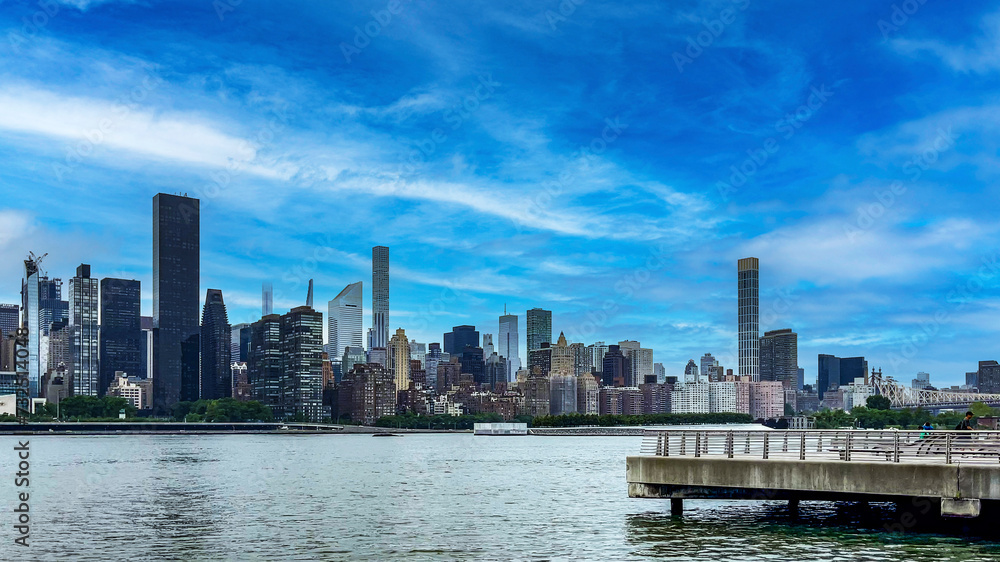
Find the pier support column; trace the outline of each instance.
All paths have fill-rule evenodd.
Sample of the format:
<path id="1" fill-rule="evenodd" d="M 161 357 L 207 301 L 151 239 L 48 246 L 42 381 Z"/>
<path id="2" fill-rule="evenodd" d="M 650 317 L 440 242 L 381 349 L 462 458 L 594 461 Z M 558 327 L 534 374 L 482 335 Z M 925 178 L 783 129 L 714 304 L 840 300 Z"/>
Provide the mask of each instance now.
<path id="1" fill-rule="evenodd" d="M 790 515 L 794 517 L 797 517 L 799 513 L 799 498 L 793 498 L 788 501 L 788 507 Z"/>
<path id="2" fill-rule="evenodd" d="M 683 513 L 683 498 L 670 498 L 671 512 L 671 516 L 681 516 Z"/>

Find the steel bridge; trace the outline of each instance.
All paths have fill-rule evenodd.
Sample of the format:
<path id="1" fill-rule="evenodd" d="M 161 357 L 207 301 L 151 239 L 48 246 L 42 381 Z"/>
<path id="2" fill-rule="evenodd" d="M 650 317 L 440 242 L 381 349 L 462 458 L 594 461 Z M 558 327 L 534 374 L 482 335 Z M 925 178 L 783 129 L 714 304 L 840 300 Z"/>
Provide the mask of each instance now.
<path id="1" fill-rule="evenodd" d="M 877 393 L 889 399 L 891 409 L 920 408 L 930 409 L 959 407 L 964 409 L 974 402 L 982 402 L 991 406 L 1000 406 L 1000 394 L 991 394 L 933 390 L 914 389 L 900 384 L 891 377 L 883 377 L 881 372 L 873 369 L 870 380 Z"/>

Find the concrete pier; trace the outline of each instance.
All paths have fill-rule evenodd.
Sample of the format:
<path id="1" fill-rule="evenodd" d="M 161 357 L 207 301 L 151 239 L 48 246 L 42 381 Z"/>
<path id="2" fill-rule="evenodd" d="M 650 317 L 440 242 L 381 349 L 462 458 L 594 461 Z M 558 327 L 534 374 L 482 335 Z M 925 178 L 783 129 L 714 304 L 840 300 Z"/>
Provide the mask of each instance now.
<path id="1" fill-rule="evenodd" d="M 891 435 L 893 447 L 879 447 L 873 436 L 848 436 L 794 435 L 792 439 L 784 432 L 768 432 L 768 436 L 727 434 L 718 438 L 690 431 L 681 436 L 666 431 L 647 436 L 654 445 L 653 454 L 627 457 L 626 467 L 629 496 L 635 498 L 670 498 L 672 514 L 679 514 L 683 499 L 747 499 L 788 501 L 790 512 L 796 513 L 799 500 L 904 502 L 917 498 L 926 498 L 934 505 L 940 505 L 940 515 L 948 517 L 978 517 L 984 505 L 1000 501 L 1000 448 L 994 450 L 988 440 L 1000 440 L 1000 433 L 962 441 L 953 448 L 949 437 L 946 451 L 907 456 L 906 441 Z M 751 439 L 764 439 L 763 447 L 751 446 Z M 772 442 L 781 443 L 781 448 L 771 446 Z"/>

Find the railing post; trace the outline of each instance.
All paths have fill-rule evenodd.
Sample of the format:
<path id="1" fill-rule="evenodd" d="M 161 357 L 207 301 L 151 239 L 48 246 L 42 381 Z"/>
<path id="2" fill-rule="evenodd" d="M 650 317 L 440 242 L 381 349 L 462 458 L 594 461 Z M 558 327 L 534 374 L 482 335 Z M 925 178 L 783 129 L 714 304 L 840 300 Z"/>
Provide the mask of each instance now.
<path id="1" fill-rule="evenodd" d="M 680 456 L 685 456 L 686 454 L 686 434 L 687 432 L 682 430 L 681 435 L 680 452 Z"/>
<path id="2" fill-rule="evenodd" d="M 851 451 L 853 443 L 853 433 L 848 430 L 847 435 L 845 442 L 845 461 L 851 461 Z"/>
<path id="3" fill-rule="evenodd" d="M 953 435 L 949 433 L 946 435 L 945 446 L 946 464 L 952 464 L 952 447 L 951 447 Z"/>
<path id="4" fill-rule="evenodd" d="M 768 459 L 769 432 L 763 432 L 763 459 Z"/>
<path id="5" fill-rule="evenodd" d="M 694 455 L 696 458 L 700 457 L 701 451 L 701 431 L 696 432 L 696 438 Z"/>
<path id="6" fill-rule="evenodd" d="M 669 452 L 670 434 L 665 432 L 663 433 L 664 439 L 663 457 L 664 456 L 669 456 Z"/>
<path id="7" fill-rule="evenodd" d="M 899 433 L 894 431 L 894 462 L 899 464 L 900 458 L 900 452 Z"/>
<path id="8" fill-rule="evenodd" d="M 804 431 L 800 433 L 800 460 L 805 460 L 806 456 L 806 434 Z"/>
<path id="9" fill-rule="evenodd" d="M 731 430 L 727 432 L 726 445 L 726 452 L 728 458 L 733 458 L 734 456 L 733 450 L 734 446 L 733 436 L 733 432 Z"/>
<path id="10" fill-rule="evenodd" d="M 746 437 L 745 442 L 745 449 L 744 454 L 750 454 L 751 450 L 751 436 L 749 431 L 745 432 Z"/>

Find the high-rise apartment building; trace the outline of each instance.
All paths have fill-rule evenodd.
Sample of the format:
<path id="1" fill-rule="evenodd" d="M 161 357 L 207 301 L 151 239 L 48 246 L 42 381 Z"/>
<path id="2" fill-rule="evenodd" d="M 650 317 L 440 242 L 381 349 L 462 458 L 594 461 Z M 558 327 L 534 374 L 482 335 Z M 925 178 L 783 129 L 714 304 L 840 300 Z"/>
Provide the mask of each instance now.
<path id="1" fill-rule="evenodd" d="M 145 378 L 145 366 L 142 361 L 143 334 L 141 328 L 140 295 L 140 281 L 112 278 L 102 278 L 100 282 L 100 357 L 99 361 L 100 373 L 98 391 L 102 396 L 114 381 L 118 370 L 130 377 Z"/>
<path id="2" fill-rule="evenodd" d="M 798 370 L 797 347 L 797 334 L 790 329 L 780 329 L 766 332 L 760 339 L 760 381 L 780 381 L 786 390 L 795 390 L 797 386 Z"/>
<path id="3" fill-rule="evenodd" d="M 498 354 L 506 359 L 506 365 L 507 373 L 506 378 L 508 383 L 514 382 L 516 373 L 521 367 L 521 361 L 519 355 L 519 342 L 518 315 L 507 314 L 505 309 L 505 314 L 499 317 L 499 327 L 497 349 Z"/>
<path id="4" fill-rule="evenodd" d="M 315 310 L 308 306 L 298 306 L 280 317 L 280 349 L 282 368 L 282 394 L 280 416 L 284 419 L 294 419 L 315 422 L 322 422 L 322 407 L 323 375 L 322 369 L 323 325 L 322 313 Z"/>
<path id="5" fill-rule="evenodd" d="M 41 259 L 30 254 L 28 259 L 24 260 L 25 274 L 22 284 L 22 312 L 23 316 L 22 323 L 28 330 L 28 368 L 29 396 L 38 398 L 40 390 L 40 368 L 39 355 L 40 351 L 39 310 L 39 281 L 41 273 L 39 268 Z"/>
<path id="6" fill-rule="evenodd" d="M 835 390 L 839 387 L 854 383 L 856 378 L 862 378 L 867 384 L 868 378 L 868 364 L 864 357 L 841 358 L 825 354 L 818 354 L 817 389 L 818 396 L 821 401 L 826 392 Z"/>
<path id="7" fill-rule="evenodd" d="M 200 399 L 211 400 L 232 397 L 232 328 L 229 322 L 222 291 L 217 289 L 208 289 L 203 309 L 201 333 L 201 378 Z"/>
<path id="8" fill-rule="evenodd" d="M 690 358 L 684 369 L 684 382 L 687 383 L 708 382 L 707 380 L 703 380 L 699 375 L 699 369 L 698 364 L 695 363 L 693 359 Z"/>
<path id="9" fill-rule="evenodd" d="M 758 381 L 760 377 L 759 366 L 759 259 L 754 257 L 738 259 L 738 305 L 739 355 L 738 376 L 749 376 L 751 381 Z"/>
<path id="10" fill-rule="evenodd" d="M 43 275 L 39 280 L 39 298 L 38 302 L 39 320 L 39 372 L 42 377 L 51 371 L 49 364 L 47 351 L 48 347 L 48 341 L 53 323 L 69 319 L 69 303 L 62 299 L 62 280 L 58 278 L 50 279 Z M 44 390 L 40 388 L 40 392 Z"/>
<path id="11" fill-rule="evenodd" d="M 1000 393 L 1000 364 L 995 360 L 978 361 L 978 368 L 976 378 L 978 388 L 981 393 Z"/>
<path id="12" fill-rule="evenodd" d="M 342 356 L 346 347 L 364 347 L 363 326 L 363 283 L 359 281 L 348 285 L 333 299 L 328 302 L 328 336 L 331 358 Z"/>
<path id="13" fill-rule="evenodd" d="M 384 246 L 375 246 L 372 250 L 372 341 L 371 348 L 384 348 L 388 346 L 389 336 L 389 248 Z"/>
<path id="14" fill-rule="evenodd" d="M 100 388 L 99 355 L 99 296 L 98 279 L 90 277 L 90 266 L 82 263 L 77 269 L 76 276 L 71 279 L 69 284 L 70 332 L 70 352 L 73 364 L 72 373 L 74 395 L 99 396 L 104 393 Z"/>
<path id="15" fill-rule="evenodd" d="M 251 336 L 251 325 L 247 323 L 239 323 L 231 326 L 231 361 L 234 363 L 246 363 L 248 359 Z"/>
<path id="16" fill-rule="evenodd" d="M 602 382 L 603 386 L 608 387 L 614 386 L 621 387 L 629 386 L 627 383 L 632 380 L 631 369 L 631 362 L 625 355 L 618 345 L 609 345 L 608 350 L 604 355 L 603 359 L 602 376 Z"/>
<path id="17" fill-rule="evenodd" d="M 534 308 L 527 311 L 526 316 L 526 338 L 528 352 L 541 348 L 541 344 L 546 343 L 552 343 L 552 312 L 539 308 Z"/>
<path id="18" fill-rule="evenodd" d="M 396 385 L 397 391 L 408 390 L 410 379 L 410 354 L 409 341 L 402 328 L 398 328 L 389 342 L 388 355 L 389 362 L 388 367 L 389 371 L 393 374 Z"/>
<path id="19" fill-rule="evenodd" d="M 654 375 L 658 384 L 663 384 L 666 376 L 665 372 L 665 368 L 663 363 L 654 363 Z"/>
<path id="20" fill-rule="evenodd" d="M 199 361 L 200 204 L 197 198 L 159 193 L 153 199 L 153 300 L 154 356 L 153 393 L 154 411 L 167 414 L 177 401 L 198 400 L 200 374 Z"/>

